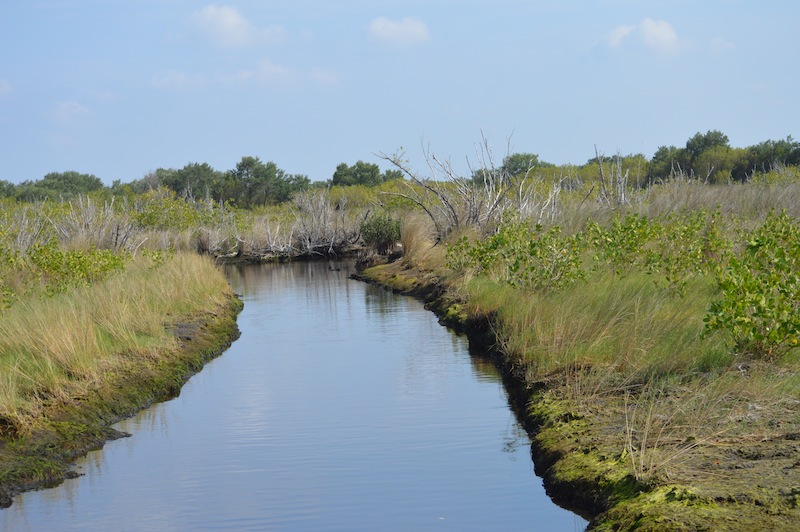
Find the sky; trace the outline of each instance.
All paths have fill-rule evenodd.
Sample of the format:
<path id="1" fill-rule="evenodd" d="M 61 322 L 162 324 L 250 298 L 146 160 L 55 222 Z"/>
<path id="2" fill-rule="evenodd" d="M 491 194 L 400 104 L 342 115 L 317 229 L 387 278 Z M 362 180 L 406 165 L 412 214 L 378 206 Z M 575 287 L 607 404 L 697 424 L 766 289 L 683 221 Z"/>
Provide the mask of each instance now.
<path id="1" fill-rule="evenodd" d="M 136 181 L 157 168 L 180 168 L 190 163 L 207 163 L 219 171 L 231 170 L 244 156 L 260 157 L 291 174 L 303 174 L 316 181 L 330 179 L 338 163 L 368 162 L 390 167 L 379 155 L 404 152 L 409 166 L 423 177 L 430 176 L 425 153 L 451 162 L 456 171 L 467 173 L 477 162 L 476 148 L 485 138 L 498 164 L 507 153 L 538 153 L 540 160 L 558 164 L 584 164 L 598 150 L 606 155 L 643 153 L 649 159 L 660 146 L 683 146 L 697 131 L 722 130 L 735 148 L 800 135 L 800 68 L 800 3 L 795 0 L 351 0 L 221 0 L 0 0 L 0 181 L 40 180 L 48 172 L 76 171 L 95 175 L 107 183 Z"/>

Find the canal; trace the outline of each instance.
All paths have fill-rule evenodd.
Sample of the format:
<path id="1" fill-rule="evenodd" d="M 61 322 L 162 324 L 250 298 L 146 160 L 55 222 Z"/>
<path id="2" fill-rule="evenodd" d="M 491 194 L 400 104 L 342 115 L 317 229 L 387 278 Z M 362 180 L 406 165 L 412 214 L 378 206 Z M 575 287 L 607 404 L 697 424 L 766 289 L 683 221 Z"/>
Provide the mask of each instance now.
<path id="1" fill-rule="evenodd" d="M 497 371 L 488 360 L 470 354 L 467 340 L 442 326 L 418 301 L 349 279 L 353 264 L 314 262 L 228 268 L 229 279 L 246 304 L 238 320 L 242 335 L 231 347 L 188 382 L 177 399 L 156 405 L 115 427 L 132 435 L 109 443 L 76 464 L 80 476 L 57 487 L 18 496 L 11 507 L 0 512 L 3 531 L 72 530 L 521 530 L 584 530 L 587 521 L 551 502 L 534 472 L 528 436 L 516 420 Z"/>

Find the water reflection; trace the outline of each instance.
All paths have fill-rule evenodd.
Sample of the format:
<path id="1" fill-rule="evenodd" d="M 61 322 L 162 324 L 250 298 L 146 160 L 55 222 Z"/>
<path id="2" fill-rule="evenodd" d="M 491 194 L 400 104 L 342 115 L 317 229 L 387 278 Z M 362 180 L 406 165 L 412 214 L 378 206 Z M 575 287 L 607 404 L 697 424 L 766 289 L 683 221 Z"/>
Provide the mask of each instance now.
<path id="1" fill-rule="evenodd" d="M 529 440 L 516 421 L 495 368 L 488 361 L 470 356 L 467 340 L 440 326 L 419 302 L 349 279 L 350 263 L 331 270 L 324 262 L 229 268 L 231 283 L 246 303 L 238 322 L 243 336 L 224 354 L 191 379 L 177 399 L 157 406 L 116 427 L 132 434 L 91 455 L 79 466 L 85 475 L 56 489 L 24 495 L 0 515 L 3 530 L 401 530 L 439 528 L 451 530 L 581 530 L 586 522 L 554 505 L 545 494 L 529 460 Z"/>

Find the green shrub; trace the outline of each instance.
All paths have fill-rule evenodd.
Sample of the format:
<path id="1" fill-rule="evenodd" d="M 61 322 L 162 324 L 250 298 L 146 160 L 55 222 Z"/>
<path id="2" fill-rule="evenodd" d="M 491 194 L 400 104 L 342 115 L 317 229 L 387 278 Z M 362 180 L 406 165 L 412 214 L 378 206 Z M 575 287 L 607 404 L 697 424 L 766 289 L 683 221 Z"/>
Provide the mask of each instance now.
<path id="1" fill-rule="evenodd" d="M 546 230 L 540 225 L 531 227 L 523 222 L 505 221 L 496 233 L 480 241 L 470 243 L 464 236 L 448 249 L 448 266 L 455 271 L 464 271 L 469 270 L 495 278 L 500 282 L 511 286 L 536 290 L 560 289 L 586 276 L 580 259 L 585 247 L 583 235 L 564 236 L 559 227 L 553 226 Z"/>
<path id="2" fill-rule="evenodd" d="M 127 254 L 121 254 L 105 249 L 97 249 L 93 247 L 85 251 L 77 250 L 63 251 L 58 248 L 55 242 L 51 240 L 44 244 L 37 244 L 28 253 L 29 267 L 40 276 L 46 292 L 51 295 L 57 292 L 63 292 L 71 287 L 81 285 L 88 285 L 105 278 L 115 271 L 123 270 L 128 259 Z"/>
<path id="3" fill-rule="evenodd" d="M 727 267 L 719 273 L 718 284 L 721 294 L 721 299 L 712 303 L 704 320 L 708 332 L 720 330 L 729 333 L 738 349 L 743 353 L 758 357 L 779 356 L 800 343 L 800 227 L 795 219 L 783 212 L 779 215 L 770 214 L 763 225 L 751 234 L 741 255 L 730 260 Z"/>
<path id="4" fill-rule="evenodd" d="M 361 226 L 361 234 L 362 238 L 366 244 L 374 247 L 379 254 L 387 254 L 389 250 L 396 242 L 400 240 L 401 232 L 401 223 L 399 219 L 395 218 L 383 211 L 379 211 L 372 214 Z"/>

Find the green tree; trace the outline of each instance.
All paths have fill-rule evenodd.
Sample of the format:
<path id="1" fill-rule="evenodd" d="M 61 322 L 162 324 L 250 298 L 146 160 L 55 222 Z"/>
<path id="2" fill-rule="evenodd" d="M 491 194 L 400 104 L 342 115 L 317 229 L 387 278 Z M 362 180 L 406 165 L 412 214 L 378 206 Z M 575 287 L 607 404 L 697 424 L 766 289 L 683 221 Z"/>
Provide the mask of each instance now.
<path id="1" fill-rule="evenodd" d="M 704 151 L 717 147 L 725 147 L 730 148 L 728 136 L 718 130 L 710 130 L 704 134 L 698 132 L 686 142 L 686 152 L 690 161 L 694 162 Z"/>
<path id="2" fill-rule="evenodd" d="M 84 174 L 74 171 L 68 171 L 66 172 L 54 172 L 46 174 L 38 183 L 39 186 L 67 197 L 71 197 L 80 194 L 84 194 L 104 188 L 102 181 L 96 176 L 89 174 Z"/>
<path id="3" fill-rule="evenodd" d="M 686 150 L 672 146 L 660 146 L 649 163 L 649 174 L 650 181 L 661 179 L 666 179 L 681 172 L 688 172 L 689 168 L 689 162 Z"/>
<path id="4" fill-rule="evenodd" d="M 160 184 L 166 186 L 182 197 L 191 199 L 205 197 L 210 195 L 214 183 L 221 178 L 220 173 L 215 170 L 207 163 L 190 163 L 179 170 L 170 170 L 164 171 L 160 168 L 157 174 L 161 171 L 159 178 Z"/>
<path id="5" fill-rule="evenodd" d="M 540 162 L 537 154 L 529 153 L 515 153 L 505 157 L 501 167 L 501 171 L 505 176 L 512 177 L 516 177 L 520 176 L 525 177 L 528 171 L 536 167 L 542 166 Z"/>
<path id="6" fill-rule="evenodd" d="M 367 163 L 360 160 L 350 167 L 345 162 L 338 165 L 332 177 L 331 184 L 335 186 L 361 185 L 370 186 L 374 186 L 383 182 L 379 166 L 377 164 Z"/>
<path id="7" fill-rule="evenodd" d="M 16 187 L 14 184 L 4 180 L 0 180 L 0 197 L 5 197 L 10 198 L 16 196 Z"/>
<path id="8" fill-rule="evenodd" d="M 693 164 L 693 169 L 696 177 L 710 183 L 724 183 L 729 182 L 732 178 L 732 173 L 736 165 L 735 156 L 738 152 L 727 146 L 718 145 L 705 150 L 698 155 Z"/>
<path id="9" fill-rule="evenodd" d="M 219 201 L 230 201 L 241 207 L 248 208 L 259 206 L 278 204 L 289 200 L 294 192 L 310 188 L 310 181 L 305 175 L 290 175 L 280 168 L 273 162 L 262 162 L 259 157 L 244 156 L 235 168 L 222 176 L 212 185 L 212 197 Z"/>
<path id="10" fill-rule="evenodd" d="M 750 147 L 749 150 L 751 157 L 751 165 L 750 172 L 754 169 L 764 172 L 768 171 L 777 164 L 788 165 L 800 165 L 800 142 L 796 141 L 790 136 L 783 140 L 768 140 Z"/>
<path id="11" fill-rule="evenodd" d="M 384 172 L 382 176 L 383 183 L 396 180 L 403 180 L 403 173 L 399 170 L 393 169 L 389 169 Z"/>
<path id="12" fill-rule="evenodd" d="M 47 199 L 58 200 L 71 198 L 78 195 L 84 195 L 105 188 L 101 180 L 92 174 L 84 174 L 74 171 L 66 172 L 52 172 L 45 175 L 42 179 L 35 181 L 25 181 L 16 187 L 16 197 L 23 201 L 37 201 Z"/>
<path id="13" fill-rule="evenodd" d="M 337 167 L 330 182 L 331 186 L 344 186 L 361 185 L 371 187 L 379 185 L 385 182 L 404 178 L 402 172 L 398 170 L 388 170 L 382 174 L 377 164 L 367 163 L 360 160 L 351 166 L 341 162 Z"/>

